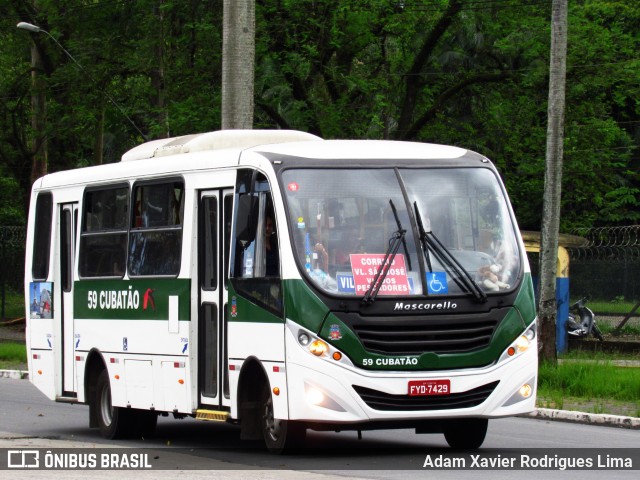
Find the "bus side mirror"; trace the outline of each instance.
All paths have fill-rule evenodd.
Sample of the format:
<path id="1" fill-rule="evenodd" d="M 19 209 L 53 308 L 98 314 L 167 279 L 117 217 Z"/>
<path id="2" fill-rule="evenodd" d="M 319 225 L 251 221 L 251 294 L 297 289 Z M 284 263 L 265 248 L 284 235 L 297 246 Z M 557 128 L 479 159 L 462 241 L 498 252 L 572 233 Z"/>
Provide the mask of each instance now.
<path id="1" fill-rule="evenodd" d="M 236 221 L 236 239 L 245 247 L 255 240 L 258 215 L 258 197 L 250 194 L 240 195 L 238 201 L 238 213 Z"/>

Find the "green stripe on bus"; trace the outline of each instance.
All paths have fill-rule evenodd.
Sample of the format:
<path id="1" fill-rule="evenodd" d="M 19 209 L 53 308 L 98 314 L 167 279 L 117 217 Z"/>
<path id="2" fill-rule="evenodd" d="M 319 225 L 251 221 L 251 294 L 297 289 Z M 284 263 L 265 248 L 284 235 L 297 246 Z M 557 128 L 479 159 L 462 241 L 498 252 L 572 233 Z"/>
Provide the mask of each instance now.
<path id="1" fill-rule="evenodd" d="M 150 278 L 129 280 L 111 279 L 81 280 L 74 282 L 74 317 L 80 319 L 144 320 L 169 320 L 169 297 L 177 297 L 178 320 L 190 321 L 190 289 L 191 281 L 187 279 L 164 279 Z"/>

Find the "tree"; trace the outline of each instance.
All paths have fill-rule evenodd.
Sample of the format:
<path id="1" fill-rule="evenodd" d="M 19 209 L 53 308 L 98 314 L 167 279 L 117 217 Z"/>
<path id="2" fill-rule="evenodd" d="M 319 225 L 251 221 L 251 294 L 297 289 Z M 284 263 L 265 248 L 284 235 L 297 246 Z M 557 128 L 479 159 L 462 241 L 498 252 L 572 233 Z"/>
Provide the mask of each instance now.
<path id="1" fill-rule="evenodd" d="M 481 2 L 469 0 L 417 0 L 409 2 L 382 0 L 257 0 L 256 5 L 255 127 L 260 128 L 296 128 L 331 138 L 394 138 L 456 145 L 482 152 L 496 163 L 505 182 L 521 228 L 540 229 L 545 161 L 542 153 L 546 138 L 550 2 Z M 75 56 L 96 81 L 92 82 L 43 35 L 32 37 L 41 46 L 47 112 L 48 172 L 119 160 L 123 152 L 144 140 L 102 94 L 107 90 L 149 139 L 221 129 L 222 31 L 223 0 L 139 0 L 135 2 L 76 2 L 8 0 L 0 3 L 0 165 L 18 182 L 23 199 L 29 196 L 32 157 L 30 35 L 14 27 L 19 20 L 43 26 Z M 591 0 L 571 3 L 568 13 L 570 25 L 567 77 L 564 150 L 560 228 L 631 223 L 640 220 L 640 119 L 638 69 L 640 4 L 623 0 Z"/>
<path id="2" fill-rule="evenodd" d="M 545 178 L 541 236 L 540 263 L 540 294 L 538 314 L 540 324 L 541 360 L 556 362 L 556 276 L 560 215 L 563 154 L 563 132 L 564 122 L 567 42 L 567 0 L 552 0 L 552 17 L 548 117 Z"/>

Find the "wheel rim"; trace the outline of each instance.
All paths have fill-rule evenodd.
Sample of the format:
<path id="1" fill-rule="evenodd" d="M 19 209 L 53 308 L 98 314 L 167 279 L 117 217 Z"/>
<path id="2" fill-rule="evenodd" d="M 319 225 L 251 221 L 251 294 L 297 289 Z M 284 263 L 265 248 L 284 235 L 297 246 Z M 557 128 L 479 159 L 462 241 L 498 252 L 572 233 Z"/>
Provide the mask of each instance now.
<path id="1" fill-rule="evenodd" d="M 269 396 L 265 403 L 263 419 L 264 423 L 264 428 L 267 434 L 271 441 L 277 442 L 281 435 L 282 428 L 282 424 L 281 420 L 275 419 L 274 415 L 273 404 L 271 396 Z"/>
<path id="2" fill-rule="evenodd" d="M 103 422 L 106 426 L 110 426 L 112 422 L 113 418 L 113 409 L 111 401 L 111 397 L 109 385 L 108 384 L 104 386 L 101 392 L 100 399 L 100 409 L 101 415 Z"/>

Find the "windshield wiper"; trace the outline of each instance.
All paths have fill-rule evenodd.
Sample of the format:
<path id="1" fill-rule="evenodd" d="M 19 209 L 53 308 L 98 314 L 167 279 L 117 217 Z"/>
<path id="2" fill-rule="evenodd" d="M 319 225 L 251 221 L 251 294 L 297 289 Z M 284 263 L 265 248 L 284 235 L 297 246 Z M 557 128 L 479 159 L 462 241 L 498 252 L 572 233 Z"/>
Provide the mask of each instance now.
<path id="1" fill-rule="evenodd" d="M 418 226 L 420 239 L 429 270 L 432 273 L 432 268 L 429 253 L 431 251 L 443 267 L 454 274 L 453 278 L 457 285 L 463 290 L 472 294 L 477 301 L 482 302 L 487 302 L 487 295 L 479 286 L 460 262 L 455 258 L 429 228 L 428 233 L 424 228 L 421 216 L 416 202 L 414 202 L 414 208 L 417 226 Z"/>
<path id="2" fill-rule="evenodd" d="M 406 250 L 405 236 L 406 230 L 402 228 L 396 208 L 392 201 L 393 200 L 388 200 L 396 221 L 398 228 L 392 235 L 389 241 L 389 245 L 384 257 L 382 264 L 376 273 L 365 294 L 362 301 L 363 304 L 372 304 L 374 301 L 390 269 L 394 259 L 401 244 L 404 244 Z"/>
<path id="3" fill-rule="evenodd" d="M 416 222 L 418 227 L 419 235 L 429 272 L 433 272 L 430 257 L 430 249 L 427 242 L 427 235 L 423 225 L 422 219 L 420 213 L 418 209 L 417 202 L 414 202 L 414 206 Z"/>

